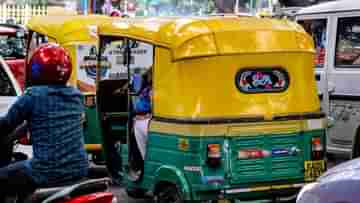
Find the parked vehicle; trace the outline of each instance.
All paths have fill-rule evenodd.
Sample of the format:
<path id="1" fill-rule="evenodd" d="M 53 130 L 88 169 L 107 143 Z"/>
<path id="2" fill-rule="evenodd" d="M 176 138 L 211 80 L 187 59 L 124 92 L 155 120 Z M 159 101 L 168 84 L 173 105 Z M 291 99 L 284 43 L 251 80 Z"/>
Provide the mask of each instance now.
<path id="1" fill-rule="evenodd" d="M 15 102 L 17 96 L 21 95 L 21 89 L 12 72 L 7 64 L 4 59 L 0 56 L 0 116 L 4 115 L 8 110 L 11 105 Z M 14 149 L 15 151 L 24 155 L 26 155 L 22 157 L 28 158 L 32 157 L 32 150 L 31 146 L 27 145 L 28 144 L 22 142 L 18 142 L 15 147 Z"/>
<path id="2" fill-rule="evenodd" d="M 26 26 L 29 30 L 30 40 L 30 45 L 28 51 L 28 55 L 31 55 L 32 50 L 40 44 L 48 41 L 57 43 L 66 49 L 71 53 L 72 61 L 75 67 L 70 79 L 70 84 L 80 88 L 78 89 L 84 93 L 85 114 L 84 133 L 85 142 L 88 153 L 92 155 L 92 158 L 95 163 L 100 164 L 104 163 L 102 152 L 100 129 L 98 125 L 98 115 L 96 109 L 95 96 L 96 92 L 95 79 L 95 70 L 98 38 L 97 37 L 97 25 L 102 23 L 111 18 L 110 17 L 95 15 L 81 16 L 83 15 L 68 15 L 66 16 L 36 16 L 31 18 Z"/>
<path id="3" fill-rule="evenodd" d="M 316 182 L 306 185 L 300 192 L 297 198 L 296 203 L 356 203 L 360 201 L 359 191 L 360 179 L 359 180 L 360 172 L 360 157 L 352 160 L 345 162 L 330 169 L 325 173 L 321 176 L 320 176 Z"/>
<path id="4" fill-rule="evenodd" d="M 327 153 L 332 154 L 343 155 L 354 158 L 360 155 L 360 88 L 357 84 L 360 78 L 360 11 L 360 2 L 349 0 L 341 0 L 321 4 L 302 9 L 296 15 L 296 20 L 304 27 L 306 31 L 312 35 L 315 42 L 317 54 L 316 61 L 316 79 L 318 84 L 320 97 L 323 97 L 323 109 L 331 119 L 331 123 L 332 127 L 328 130 L 327 143 Z"/>
<path id="5" fill-rule="evenodd" d="M 13 104 L 16 99 L 16 97 L 20 95 L 21 94 L 21 90 L 18 84 L 9 67 L 3 58 L 3 57 L 0 56 L 0 115 L 4 115 L 12 104 Z"/>
<path id="6" fill-rule="evenodd" d="M 219 16 L 215 17 L 160 17 L 129 19 L 116 19 L 99 26 L 100 50 L 97 75 L 97 106 L 99 113 L 108 169 L 116 180 L 123 183 L 130 196 L 137 198 L 150 193 L 155 202 L 181 202 L 189 200 L 202 201 L 223 199 L 236 200 L 271 198 L 294 195 L 305 184 L 313 181 L 325 171 L 325 122 L 324 115 L 321 111 L 314 75 L 314 48 L 310 36 L 297 24 L 286 20 L 266 19 L 247 16 Z M 148 114 L 136 115 L 133 104 L 138 102 L 139 94 L 136 87 L 136 78 L 146 78 L 152 80 L 151 118 L 148 125 L 144 124 L 143 130 L 147 131 L 144 154 L 139 143 L 143 143 L 135 132 L 134 123 L 150 118 Z"/>
<path id="7" fill-rule="evenodd" d="M 0 24 L 0 54 L 5 60 L 7 64 L 8 64 L 20 87 L 22 89 L 24 88 L 25 76 L 25 57 L 27 33 L 25 28 L 19 25 L 7 24 Z"/>

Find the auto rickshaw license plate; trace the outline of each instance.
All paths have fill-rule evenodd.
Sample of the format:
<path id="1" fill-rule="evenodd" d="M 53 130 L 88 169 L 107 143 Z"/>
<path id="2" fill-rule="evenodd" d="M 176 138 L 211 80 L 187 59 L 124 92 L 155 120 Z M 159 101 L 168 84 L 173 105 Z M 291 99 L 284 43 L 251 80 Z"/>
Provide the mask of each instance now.
<path id="1" fill-rule="evenodd" d="M 316 179 L 317 178 L 325 172 L 325 164 L 324 160 L 319 160 L 317 161 L 305 161 L 304 165 L 305 171 L 304 175 L 305 179 L 305 181 L 315 181 Z"/>

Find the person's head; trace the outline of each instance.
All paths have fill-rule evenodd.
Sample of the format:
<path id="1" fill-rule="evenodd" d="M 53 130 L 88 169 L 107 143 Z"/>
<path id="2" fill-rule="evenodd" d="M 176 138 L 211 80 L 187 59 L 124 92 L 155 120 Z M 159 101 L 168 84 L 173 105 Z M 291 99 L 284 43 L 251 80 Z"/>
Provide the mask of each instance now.
<path id="1" fill-rule="evenodd" d="M 26 78 L 28 86 L 41 85 L 65 85 L 68 81 L 72 72 L 72 64 L 70 54 L 63 48 L 56 44 L 52 43 L 45 43 L 36 48 L 33 53 L 27 65 L 26 69 Z"/>
<path id="2" fill-rule="evenodd" d="M 152 84 L 152 68 L 148 68 L 150 69 L 142 75 L 143 85 L 141 86 L 145 87 L 153 85 Z"/>

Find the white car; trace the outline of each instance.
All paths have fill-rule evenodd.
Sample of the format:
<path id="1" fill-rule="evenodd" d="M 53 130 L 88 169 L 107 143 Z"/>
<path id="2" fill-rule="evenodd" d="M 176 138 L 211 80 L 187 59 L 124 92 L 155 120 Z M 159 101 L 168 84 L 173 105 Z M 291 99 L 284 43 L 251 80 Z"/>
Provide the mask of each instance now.
<path id="1" fill-rule="evenodd" d="M 9 67 L 5 62 L 3 58 L 0 55 L 0 116 L 4 116 L 7 112 L 11 105 L 14 103 L 18 96 L 22 94 L 22 92 L 19 85 L 17 81 L 13 75 Z M 30 145 L 23 145 L 19 144 L 15 146 L 15 152 L 21 152 L 25 154 L 30 158 L 32 157 L 32 146 Z"/>

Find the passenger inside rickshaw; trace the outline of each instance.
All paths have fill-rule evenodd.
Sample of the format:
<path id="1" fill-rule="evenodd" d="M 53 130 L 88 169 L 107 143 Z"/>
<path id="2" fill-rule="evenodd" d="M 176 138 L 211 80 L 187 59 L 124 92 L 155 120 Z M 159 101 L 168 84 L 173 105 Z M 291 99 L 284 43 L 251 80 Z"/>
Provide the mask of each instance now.
<path id="1" fill-rule="evenodd" d="M 107 167 L 116 170 L 115 168 L 125 168 L 128 172 L 131 178 L 138 179 L 143 172 L 149 122 L 151 118 L 151 101 L 153 54 L 153 46 L 147 43 L 136 41 L 128 41 L 121 39 L 108 43 L 104 39 L 103 59 L 105 73 L 98 82 L 97 95 L 99 99 L 98 106 L 100 110 L 102 119 L 102 130 L 110 139 L 104 143 L 110 151 L 117 153 L 107 153 L 107 163 L 113 165 Z M 127 154 L 126 160 L 121 161 L 121 153 Z"/>
<path id="2" fill-rule="evenodd" d="M 136 84 L 135 79 L 132 86 L 136 87 L 136 86 L 141 88 L 136 92 L 136 96 L 133 103 L 135 112 L 134 121 L 134 133 L 138 147 L 140 151 L 143 161 L 145 158 L 147 138 L 148 134 L 149 122 L 151 118 L 151 109 L 152 87 L 152 69 L 150 68 L 147 73 L 143 75 L 143 79 L 141 80 L 141 84 Z"/>

